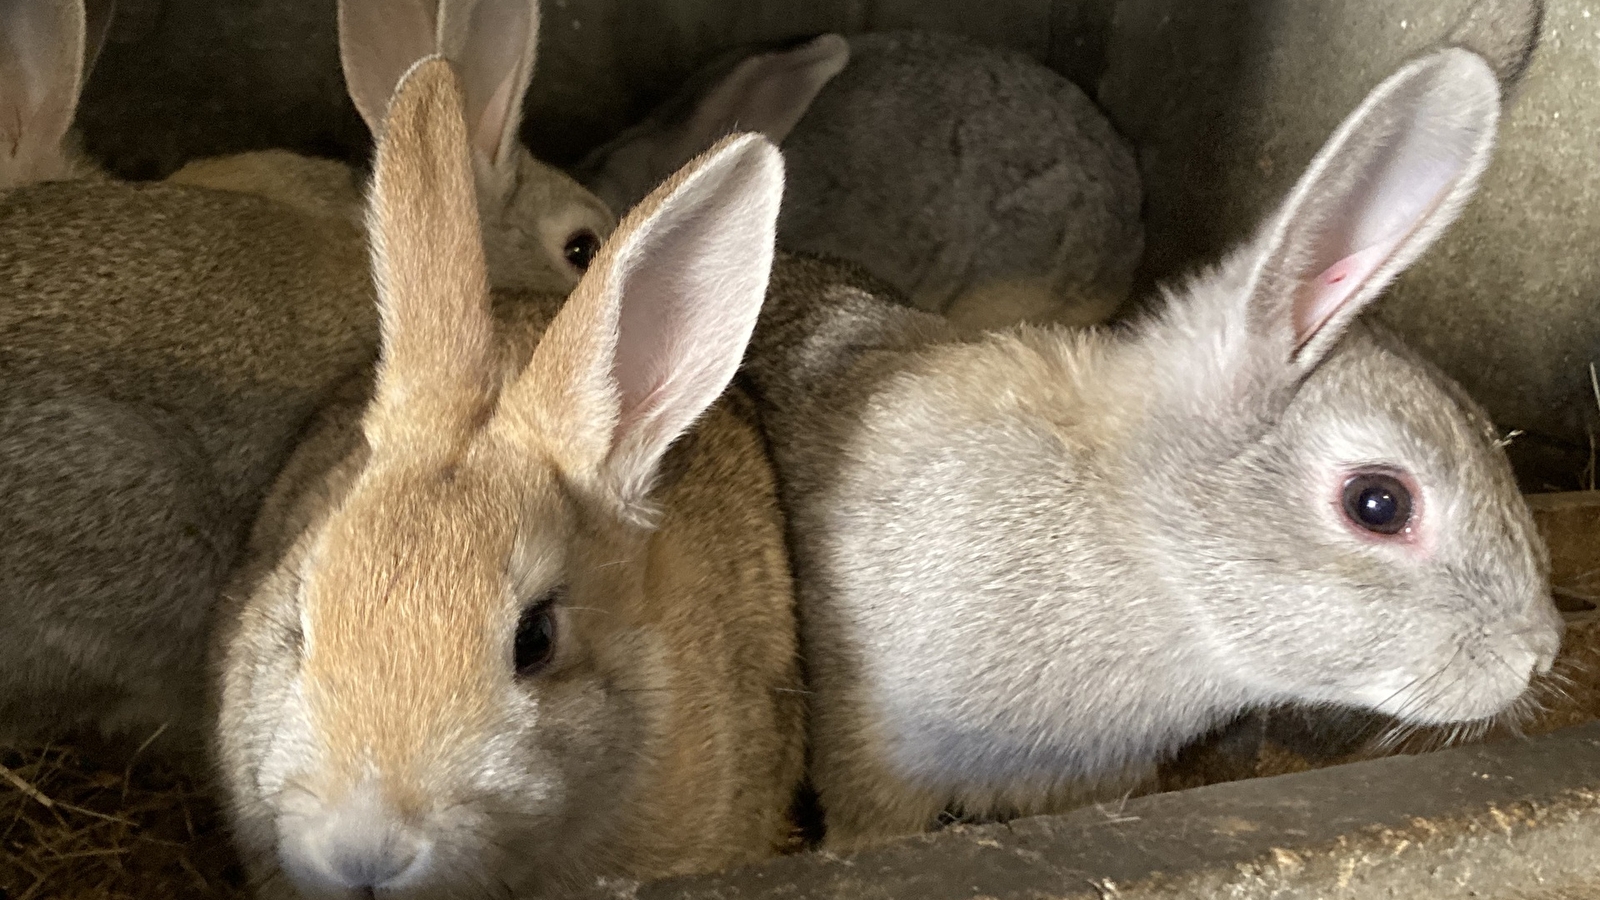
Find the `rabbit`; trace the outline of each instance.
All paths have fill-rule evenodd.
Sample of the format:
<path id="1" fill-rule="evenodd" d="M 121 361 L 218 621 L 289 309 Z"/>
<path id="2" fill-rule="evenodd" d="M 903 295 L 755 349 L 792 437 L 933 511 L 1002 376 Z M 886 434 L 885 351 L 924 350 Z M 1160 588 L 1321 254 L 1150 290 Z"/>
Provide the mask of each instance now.
<path id="1" fill-rule="evenodd" d="M 297 434 L 331 389 L 376 353 L 377 323 L 361 233 L 255 197 L 157 183 L 133 184 L 109 180 L 43 182 L 0 193 L 0 415 L 0 530 L 8 536 L 0 544 L 0 740 L 51 740 L 84 728 L 141 739 L 167 727 L 163 749 L 196 754 L 204 746 L 205 628 L 257 505 Z"/>
<path id="2" fill-rule="evenodd" d="M 499 292 L 491 309 L 461 94 L 447 62 L 433 57 L 402 77 L 379 138 L 369 217 L 382 323 L 381 363 L 322 416 L 266 504 L 218 636 L 220 772 L 235 834 L 265 895 L 427 897 L 474 891 L 546 897 L 605 878 L 639 878 L 712 869 L 769 855 L 788 837 L 787 811 L 803 771 L 804 732 L 793 601 L 776 486 L 749 403 L 723 391 L 734 375 L 767 288 L 782 181 L 780 154 L 756 135 L 729 137 L 656 190 L 625 218 L 570 298 Z"/>
<path id="3" fill-rule="evenodd" d="M 1252 242 L 1166 297 L 1159 310 L 1110 330 L 1025 327 L 965 338 L 949 323 L 878 297 L 870 280 L 813 258 L 779 258 L 746 367 L 776 461 L 789 528 L 811 702 L 811 774 L 825 818 L 825 846 L 844 851 L 931 828 L 944 809 L 978 817 L 1043 812 L 1142 783 L 1166 755 L 1248 709 L 1280 703 L 1339 704 L 1374 710 L 1414 725 L 1484 721 L 1526 705 L 1531 678 L 1550 670 L 1563 630 L 1548 588 L 1548 559 L 1490 421 L 1458 386 L 1359 313 L 1450 224 L 1472 193 L 1492 152 L 1501 95 L 1484 59 L 1460 48 L 1422 56 L 1382 83 L 1339 128 Z"/>
<path id="4" fill-rule="evenodd" d="M 1086 325 L 1105 321 L 1126 299 L 1142 249 L 1141 186 L 1134 153 L 1087 96 L 1069 81 L 1021 53 L 979 46 L 956 36 L 916 32 L 884 32 L 850 36 L 824 35 L 794 48 L 755 54 L 730 67 L 728 58 L 716 61 L 646 120 L 590 154 L 577 168 L 578 178 L 614 209 L 621 209 L 690 155 L 735 126 L 756 128 L 783 145 L 790 181 L 778 236 L 782 249 L 851 260 L 895 287 L 919 308 L 943 312 L 964 329 L 974 331 L 1025 321 Z"/>
<path id="5" fill-rule="evenodd" d="M 104 177 L 98 166 L 83 153 L 72 126 L 82 85 L 86 83 L 104 40 L 113 7 L 112 0 L 0 0 L 0 105 L 0 191 L 44 181 Z"/>
<path id="6" fill-rule="evenodd" d="M 474 160 L 492 284 L 499 287 L 567 293 L 616 223 L 609 208 L 564 173 L 535 159 L 517 139 L 524 97 L 533 72 L 539 27 L 538 0 L 338 0 L 338 26 L 342 65 L 349 95 L 371 131 L 376 134 L 397 78 L 415 61 L 438 50 L 461 66 L 473 128 Z M 194 161 L 168 176 L 172 182 L 259 194 L 313 214 L 340 217 L 359 223 L 363 209 L 357 174 L 345 164 L 274 149 Z"/>

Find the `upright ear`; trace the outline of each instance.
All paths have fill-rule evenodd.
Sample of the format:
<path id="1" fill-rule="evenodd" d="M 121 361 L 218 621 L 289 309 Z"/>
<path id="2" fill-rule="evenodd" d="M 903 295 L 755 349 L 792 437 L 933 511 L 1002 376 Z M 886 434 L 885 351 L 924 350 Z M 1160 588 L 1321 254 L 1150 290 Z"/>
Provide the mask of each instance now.
<path id="1" fill-rule="evenodd" d="M 1545 0 L 1476 0 L 1467 10 L 1447 39 L 1450 44 L 1475 52 L 1487 61 L 1501 82 L 1503 93 L 1511 94 L 1530 64 L 1540 39 L 1545 18 Z"/>
<path id="2" fill-rule="evenodd" d="M 390 102 L 402 77 L 420 60 L 436 52 L 438 43 L 438 0 L 339 0 L 337 13 L 341 63 L 350 97 L 375 138 L 379 135 Z"/>
<path id="3" fill-rule="evenodd" d="M 688 119 L 673 132 L 676 148 L 686 160 L 734 130 L 759 132 L 780 145 L 805 113 L 819 92 L 849 61 L 849 43 L 839 34 L 824 34 L 792 49 L 762 53 L 743 60 L 708 92 L 695 107 Z"/>
<path id="4" fill-rule="evenodd" d="M 1490 158 L 1500 106 L 1496 77 L 1482 58 L 1462 49 L 1440 51 L 1410 64 L 1375 89 L 1323 147 L 1256 244 L 1245 300 L 1254 341 L 1301 374 L 1318 364 L 1353 318 L 1442 233 L 1472 194 Z"/>
<path id="5" fill-rule="evenodd" d="M 375 454 L 396 450 L 413 455 L 448 454 L 467 438 L 492 400 L 492 325 L 471 160 L 459 84 L 448 61 L 430 56 L 401 78 L 378 142 L 368 215 L 372 260 L 380 310 L 382 347 L 375 396 L 362 425 Z"/>
<path id="6" fill-rule="evenodd" d="M 539 20 L 538 0 L 441 0 L 441 51 L 456 64 L 463 80 L 472 145 L 483 160 L 497 168 L 505 165 L 517 143 L 524 99 L 530 83 L 536 59 Z"/>
<path id="7" fill-rule="evenodd" d="M 781 156 L 768 140 L 746 133 L 725 139 L 656 189 L 624 219 L 544 335 L 524 373 L 501 399 L 502 419 L 520 439 L 553 440 L 569 471 L 589 474 L 627 510 L 645 502 L 663 453 L 721 394 L 738 368 L 764 298 L 772 262 L 783 176 Z"/>
<path id="8" fill-rule="evenodd" d="M 73 121 L 85 74 L 86 50 L 89 42 L 88 17 L 83 0 L 0 0 L 0 187 L 60 175 L 64 141 Z M 109 14 L 109 9 L 103 3 L 95 10 Z"/>
<path id="9" fill-rule="evenodd" d="M 586 184 L 617 211 L 624 211 L 649 190 L 721 138 L 733 132 L 759 132 L 775 143 L 782 143 L 805 114 L 821 89 L 847 65 L 850 52 L 848 41 L 838 34 L 824 34 L 794 48 L 750 55 L 707 86 L 700 75 L 687 84 L 683 92 L 665 102 L 653 116 L 583 162 L 579 168 L 592 173 Z"/>

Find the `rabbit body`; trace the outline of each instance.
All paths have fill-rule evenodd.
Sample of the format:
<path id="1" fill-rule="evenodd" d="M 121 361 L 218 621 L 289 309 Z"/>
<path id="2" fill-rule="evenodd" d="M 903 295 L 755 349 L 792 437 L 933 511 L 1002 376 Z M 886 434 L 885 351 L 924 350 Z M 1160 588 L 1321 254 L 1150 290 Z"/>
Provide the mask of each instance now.
<path id="1" fill-rule="evenodd" d="M 778 239 L 786 249 L 852 260 L 899 288 L 919 308 L 944 312 L 966 328 L 994 327 L 1024 320 L 1086 325 L 1104 321 L 1127 297 L 1142 248 L 1141 186 L 1133 152 L 1091 100 L 1071 82 L 1021 53 L 982 47 L 952 36 L 918 32 L 890 32 L 850 37 L 850 63 L 824 87 L 783 145 L 792 174 Z"/>
<path id="2" fill-rule="evenodd" d="M 1486 161 L 1499 100 L 1490 69 L 1466 51 L 1445 51 L 1396 74 L 1351 117 L 1256 241 L 1170 297 L 1163 312 L 1116 330 L 1018 329 L 962 340 L 934 316 L 893 306 L 860 280 L 812 259 L 780 260 L 746 370 L 763 408 L 789 521 L 812 705 L 811 774 L 826 816 L 827 842 L 842 849 L 930 828 L 944 809 L 977 816 L 1037 813 L 1129 787 L 1180 746 L 1250 707 L 1283 703 L 1358 705 L 1419 724 L 1485 720 L 1516 706 L 1533 676 L 1550 668 L 1562 629 L 1548 594 L 1546 555 L 1488 419 L 1459 388 L 1383 332 L 1352 319 L 1453 217 Z"/>
<path id="3" fill-rule="evenodd" d="M 793 602 L 774 478 L 748 401 L 727 392 L 765 288 L 782 171 L 775 149 L 747 138 L 724 144 L 653 195 L 619 230 L 571 298 L 498 291 L 491 312 L 459 98 L 448 66 L 434 58 L 404 76 L 380 142 L 369 217 L 384 326 L 379 369 L 349 383 L 285 469 L 256 526 L 250 562 L 239 571 L 217 643 L 222 678 L 218 746 L 235 832 L 266 896 L 370 890 L 401 899 L 492 887 L 513 895 L 552 896 L 601 878 L 644 878 L 718 868 L 772 854 L 789 839 L 788 809 L 803 771 L 803 722 Z"/>
<path id="4" fill-rule="evenodd" d="M 0 195 L 0 283 L 7 299 L 0 307 L 0 368 L 7 388 L 0 409 L 0 481 L 7 497 L 0 580 L 0 721 L 8 738 L 49 738 L 77 725 L 136 731 L 141 738 L 166 723 L 195 740 L 203 694 L 204 625 L 262 494 L 300 430 L 331 388 L 374 354 L 377 330 L 360 234 L 347 226 L 314 222 L 260 199 L 172 186 L 58 182 L 19 188 Z M 253 268 L 239 259 L 272 260 Z"/>
<path id="5" fill-rule="evenodd" d="M 966 329 L 979 330 L 1024 320 L 1082 325 L 1103 321 L 1126 299 L 1142 249 L 1141 186 L 1133 152 L 1088 97 L 1071 82 L 1021 53 L 980 46 L 955 36 L 920 32 L 882 32 L 849 36 L 824 35 L 796 48 L 714 61 L 647 119 L 592 153 L 579 167 L 580 179 L 615 209 L 623 209 L 683 160 L 733 128 L 759 130 L 783 145 L 789 180 L 779 234 L 781 248 L 853 261 L 893 286 L 919 308 L 943 312 Z"/>

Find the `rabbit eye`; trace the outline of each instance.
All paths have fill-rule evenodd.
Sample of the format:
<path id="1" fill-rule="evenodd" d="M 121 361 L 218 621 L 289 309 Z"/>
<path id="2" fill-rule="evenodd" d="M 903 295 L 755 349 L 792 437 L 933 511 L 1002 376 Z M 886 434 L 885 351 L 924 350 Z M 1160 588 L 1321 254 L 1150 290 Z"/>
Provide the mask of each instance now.
<path id="1" fill-rule="evenodd" d="M 514 662 L 516 675 L 520 678 L 532 677 L 547 666 L 555 654 L 556 628 L 554 613 L 554 591 L 537 602 L 524 609 L 519 618 L 514 644 Z"/>
<path id="2" fill-rule="evenodd" d="M 601 239 L 593 232 L 586 229 L 576 233 L 569 238 L 563 248 L 563 255 L 567 262 L 579 271 L 586 271 L 592 262 L 601 245 Z"/>
<path id="3" fill-rule="evenodd" d="M 1383 535 L 1397 534 L 1408 526 L 1411 518 L 1413 505 L 1411 492 L 1397 477 L 1383 473 L 1360 473 L 1349 478 L 1343 486 L 1343 509 L 1346 516 L 1352 523 L 1367 531 Z"/>

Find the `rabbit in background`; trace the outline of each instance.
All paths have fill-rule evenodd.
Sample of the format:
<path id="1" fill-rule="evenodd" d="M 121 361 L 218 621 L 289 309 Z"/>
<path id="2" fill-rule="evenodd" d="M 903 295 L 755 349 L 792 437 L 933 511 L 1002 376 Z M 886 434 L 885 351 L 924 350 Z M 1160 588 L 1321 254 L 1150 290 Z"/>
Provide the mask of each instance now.
<path id="1" fill-rule="evenodd" d="M 1083 325 L 1104 321 L 1127 297 L 1142 247 L 1141 187 L 1133 153 L 1087 96 L 1069 81 L 1021 53 L 979 46 L 950 34 L 886 32 L 851 36 L 823 35 L 791 49 L 755 53 L 737 51 L 711 63 L 642 122 L 596 150 L 578 167 L 579 178 L 615 210 L 622 210 L 687 158 L 734 128 L 757 130 L 783 145 L 789 175 L 778 241 L 783 249 L 851 260 L 894 287 L 919 308 L 943 313 L 967 331 L 1028 321 Z"/>
<path id="2" fill-rule="evenodd" d="M 39 182 L 0 195 L 0 458 L 0 532 L 0 739 L 50 740 L 84 727 L 143 738 L 164 727 L 172 749 L 197 750 L 203 728 L 205 631 L 258 502 L 301 428 L 333 387 L 375 353 L 377 326 L 360 235 L 343 223 L 317 219 L 260 198 L 174 185 L 100 181 Z"/>
<path id="3" fill-rule="evenodd" d="M 1454 383 L 1358 314 L 1448 226 L 1471 195 L 1490 156 L 1501 102 L 1494 73 L 1479 55 L 1453 48 L 1419 59 L 1382 83 L 1340 127 L 1253 242 L 1167 296 L 1159 311 L 1112 331 L 1022 327 L 964 340 L 940 318 L 885 302 L 865 280 L 817 260 L 780 258 L 747 366 L 779 470 L 789 525 L 812 705 L 811 770 L 833 849 L 929 829 L 948 807 L 972 815 L 1039 813 L 1129 787 L 1177 748 L 1252 707 L 1284 703 L 1357 705 L 1415 724 L 1471 722 L 1514 713 L 1533 678 L 1551 667 L 1563 628 L 1549 595 L 1547 557 L 1490 421 Z"/>
<path id="4" fill-rule="evenodd" d="M 757 135 L 731 137 L 692 162 L 630 212 L 570 297 L 490 293 L 473 192 L 466 107 L 447 61 L 433 57 L 403 76 L 380 135 L 369 218 L 382 324 L 382 361 L 317 423 L 267 502 L 218 640 L 222 685 L 218 747 L 235 832 L 265 896 L 377 894 L 398 900 L 487 890 L 497 895 L 552 897 L 605 878 L 645 878 L 715 869 L 773 854 L 789 835 L 787 811 L 804 769 L 796 625 L 775 482 L 748 404 L 724 390 L 735 373 L 766 291 L 783 175 L 778 151 Z"/>
<path id="5" fill-rule="evenodd" d="M 540 15 L 536 0 L 338 0 L 338 25 L 341 60 L 349 95 L 375 137 L 398 78 L 422 57 L 438 52 L 448 57 L 461 69 L 472 128 L 473 160 L 491 281 L 497 287 L 563 292 L 571 290 L 616 221 L 605 205 L 560 170 L 536 160 L 517 138 L 524 100 L 536 60 Z M 357 174 L 342 163 L 274 149 L 194 161 L 168 177 L 172 182 L 259 194 L 313 214 L 339 217 L 359 225 L 363 208 Z"/>
<path id="6" fill-rule="evenodd" d="M 375 353 L 376 325 L 360 233 L 346 223 L 311 218 L 258 198 L 167 184 L 128 184 L 105 177 L 79 154 L 70 127 L 77 98 L 111 13 L 111 3 L 32 1 L 0 4 L 0 101 L 9 105 L 0 209 L 0 490 L 6 498 L 0 522 L 0 740 L 47 742 L 84 729 L 140 740 L 165 731 L 155 749 L 192 761 L 203 741 L 205 632 L 256 505 L 298 431 L 331 388 Z"/>

